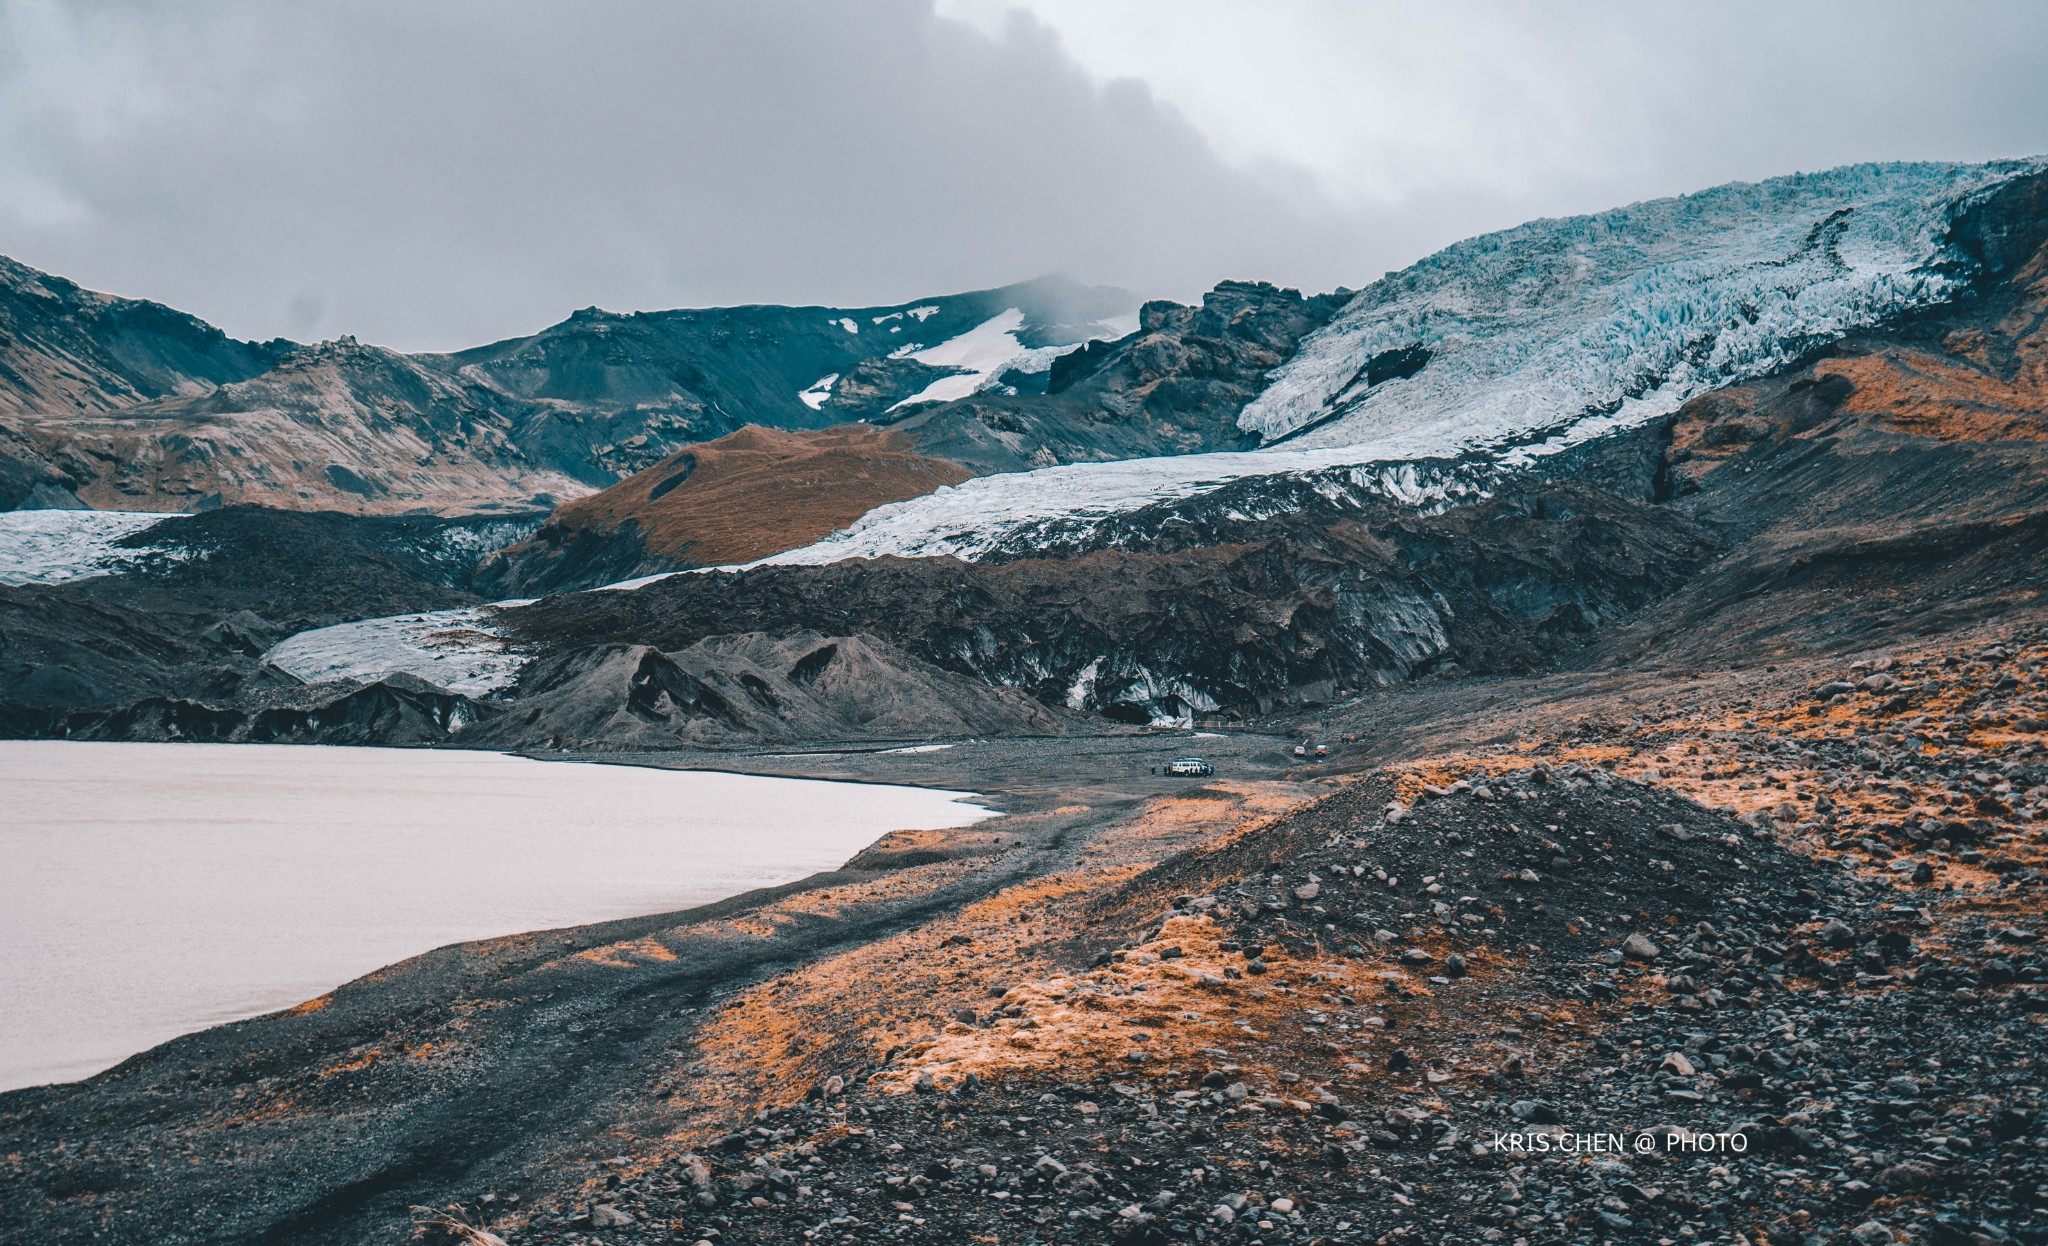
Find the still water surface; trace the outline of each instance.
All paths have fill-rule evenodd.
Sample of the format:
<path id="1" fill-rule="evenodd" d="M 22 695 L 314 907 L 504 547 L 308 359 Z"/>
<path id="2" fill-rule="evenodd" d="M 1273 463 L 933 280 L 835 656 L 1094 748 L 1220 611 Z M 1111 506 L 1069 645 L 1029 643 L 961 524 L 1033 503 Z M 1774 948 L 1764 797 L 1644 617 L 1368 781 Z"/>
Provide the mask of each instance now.
<path id="1" fill-rule="evenodd" d="M 541 761 L 475 752 L 295 746 L 0 741 L 0 1089 L 83 1077 L 184 1032 L 293 1005 L 376 968 L 450 942 L 674 910 L 834 868 L 890 829 L 960 826 L 992 815 L 959 792 Z"/>

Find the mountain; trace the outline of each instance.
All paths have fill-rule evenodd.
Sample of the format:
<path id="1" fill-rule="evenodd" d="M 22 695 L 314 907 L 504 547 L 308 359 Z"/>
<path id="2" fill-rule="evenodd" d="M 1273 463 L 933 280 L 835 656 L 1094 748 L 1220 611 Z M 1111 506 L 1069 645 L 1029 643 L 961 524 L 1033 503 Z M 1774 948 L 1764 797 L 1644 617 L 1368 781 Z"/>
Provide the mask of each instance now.
<path id="1" fill-rule="evenodd" d="M 196 318 L 152 302 L 126 299 L 87 290 L 0 256 L 0 416 L 15 417 L 66 412 L 106 412 L 172 396 L 194 395 L 263 373 L 293 348 L 290 342 L 252 343 L 235 340 Z"/>
<path id="2" fill-rule="evenodd" d="M 1309 297 L 1265 283 L 1226 281 L 1207 293 L 1197 307 L 1153 300 L 1140 308 L 1136 333 L 1121 339 L 1092 341 L 1053 360 L 1041 386 L 1025 391 L 1000 386 L 950 403 L 869 417 L 915 434 L 922 450 L 973 467 L 976 475 L 1074 463 L 1251 448 L 1258 438 L 1239 427 L 1239 415 L 1263 390 L 1268 373 L 1291 358 L 1300 342 L 1338 313 L 1350 299 L 1349 290 Z"/>
<path id="3" fill-rule="evenodd" d="M 467 578 L 465 592 L 557 596 L 496 606 L 421 600 L 278 638 L 246 672 L 296 680 L 308 705 L 402 678 L 466 699 L 461 729 L 497 743 L 601 742 L 618 706 L 638 705 L 629 734 L 636 745 L 905 723 L 910 709 L 804 707 L 799 634 L 904 672 L 938 714 L 944 675 L 1027 696 L 1049 712 L 1131 722 L 1251 721 L 1442 673 L 1523 673 L 1619 653 L 1685 653 L 1709 663 L 1769 645 L 1794 651 L 1896 632 L 1935 609 L 1967 621 L 2029 606 L 2048 447 L 2042 427 L 2048 177 L 2027 161 L 1988 166 L 1868 166 L 1526 227 L 1459 246 L 1349 297 L 1312 298 L 1249 283 L 1220 287 L 1198 308 L 1147 305 L 1138 332 L 1051 356 L 1035 395 L 1022 364 L 994 373 L 996 336 L 1027 352 L 1004 311 L 950 338 L 966 397 L 886 404 L 870 424 L 800 431 L 751 429 L 671 454 L 620 485 L 567 505 Z M 1077 456 L 1087 426 L 1184 434 L 1195 452 L 977 476 L 930 456 L 934 442 L 964 458 L 1022 449 L 973 431 L 1020 410 Z M 122 582 L 166 574 L 153 561 L 107 553 L 108 533 L 81 520 L 79 562 Z M 195 667 L 142 665 L 98 684 L 167 696 L 200 684 Z M 221 738 L 246 738 L 271 703 L 235 694 L 200 700 Z M 749 662 L 762 714 L 688 691 L 738 677 Z M 447 385 L 504 395 L 504 379 L 410 361 Z M 641 674 L 677 688 L 658 707 L 633 701 Z M 1263 428 L 1266 449 L 1199 450 Z M 818 387 L 820 421 L 848 396 L 843 383 Z M 69 729 L 119 734 L 112 708 Z M 1310 386 L 1348 348 L 1344 385 Z M 1419 335 L 1398 346 L 1377 326 L 1397 320 Z M 1005 731 L 1034 729 L 1009 709 L 990 709 Z M 1358 443 L 1298 449 L 1298 441 L 1357 435 Z M 1395 429 L 1402 394 L 1414 397 L 1413 422 Z M 561 591 L 624 578 L 626 591 Z"/>
<path id="4" fill-rule="evenodd" d="M 474 616 L 461 627 L 489 639 L 466 686 L 513 701 L 537 693 L 549 660 L 595 645 L 679 650 L 723 633 L 865 635 L 992 686 L 1026 688 L 1048 705 L 1136 721 L 1254 718 L 1442 670 L 1517 672 L 1556 663 L 1635 617 L 1696 602 L 1683 630 L 1657 643 L 1724 655 L 1773 629 L 1810 646 L 1843 606 L 1814 602 L 1789 619 L 1724 626 L 1758 581 L 1775 582 L 1788 555 L 1859 602 L 1885 592 L 1881 550 L 1907 555 L 1932 596 L 1901 602 L 1900 618 L 1946 598 L 1963 617 L 1985 618 L 2024 586 L 2048 468 L 2048 440 L 2039 417 L 2048 241 L 2048 177 L 2019 166 L 1854 171 L 1815 182 L 1852 200 L 1789 196 L 1836 231 L 1844 261 L 1775 277 L 1801 312 L 1788 340 L 1748 350 L 1758 369 L 1711 388 L 1693 371 L 1641 396 L 1628 418 L 1602 401 L 1559 425 L 1533 401 L 1494 407 L 1548 430 L 1539 444 L 1513 430 L 1453 454 L 1441 428 L 1415 434 L 1442 451 L 1424 458 L 1301 470 L 1302 454 L 1340 464 L 1360 451 L 1258 451 L 1063 467 L 977 479 L 876 510 L 831 538 L 740 571 L 676 576 L 629 592 L 573 594 Z M 445 626 L 432 620 L 340 626 L 281 645 L 270 660 L 304 679 L 357 678 L 428 669 L 399 659 Z M 1724 279 L 1752 289 L 1759 280 L 1749 260 L 1692 273 L 1693 298 L 1717 305 Z M 1538 305 L 1612 307 L 1590 282 L 1567 298 L 1543 280 L 1526 288 Z M 1817 342 L 1812 324 L 1848 325 L 1874 289 L 1893 292 L 1872 323 Z M 1780 221 L 1788 195 L 1748 193 L 1768 228 L 1807 237 Z M 461 644 L 433 641 L 435 668 L 470 673 Z M 1119 486 L 1111 506 L 1075 504 L 1105 482 Z M 1666 240 L 1648 249 L 1645 273 L 1673 263 Z M 1709 241 L 1735 229 L 1719 207 L 1706 216 Z M 1677 209 L 1622 214 L 1655 221 L 1660 239 Z M 1605 392 L 1606 381 L 1581 371 L 1575 395 Z M 1495 346 L 1541 371 L 1547 355 Z M 1147 495 L 1170 472 L 1177 497 Z M 1543 402 L 1578 403 L 1554 388 L 1536 391 Z M 1547 330 L 1517 340 L 1530 349 L 1553 342 Z M 1850 230 L 1859 211 L 1887 222 Z M 1015 509 L 992 518 L 991 494 Z M 1780 584 L 1773 601 L 1806 592 Z"/>
<path id="5" fill-rule="evenodd" d="M 1079 463 L 978 478 L 949 493 L 884 509 L 816 547 L 781 556 L 782 561 L 818 563 L 879 554 L 1013 556 L 1120 542 L 1149 526 L 1181 524 L 1211 507 L 1247 514 L 1281 514 L 1308 493 L 1369 494 L 1428 505 L 1486 493 L 1500 477 L 1609 433 L 1642 425 L 1710 389 L 1775 371 L 1848 333 L 1957 298 L 1984 272 L 1969 223 L 1993 201 L 2036 178 L 2041 161 L 1863 166 L 1722 188 L 1569 220 L 1542 221 L 1460 243 L 1359 291 L 1336 318 L 1304 339 L 1237 418 L 1240 431 L 1260 438 L 1259 450 Z"/>
<path id="6" fill-rule="evenodd" d="M 59 413 L 83 418 L 173 396 L 198 394 L 263 373 L 293 347 L 285 341 L 259 344 L 237 341 L 200 320 L 155 303 L 100 294 L 0 256 L 0 510 L 23 504 L 77 505 L 69 487 L 101 469 L 57 439 L 32 435 L 24 426 L 39 415 Z"/>
<path id="7" fill-rule="evenodd" d="M 1123 336 L 1134 321 L 1135 296 L 1055 278 L 888 307 L 851 309 L 763 306 L 624 314 L 587 309 L 539 333 L 449 355 L 409 355 L 345 338 L 312 346 L 240 343 L 197 320 L 152 304 L 101 296 L 9 262 L 0 275 L 0 507 L 83 504 L 102 509 L 184 511 L 237 503 L 361 513 L 524 511 L 598 491 L 686 447 L 753 425 L 810 430 L 1043 377 L 1058 353 L 1094 338 Z"/>

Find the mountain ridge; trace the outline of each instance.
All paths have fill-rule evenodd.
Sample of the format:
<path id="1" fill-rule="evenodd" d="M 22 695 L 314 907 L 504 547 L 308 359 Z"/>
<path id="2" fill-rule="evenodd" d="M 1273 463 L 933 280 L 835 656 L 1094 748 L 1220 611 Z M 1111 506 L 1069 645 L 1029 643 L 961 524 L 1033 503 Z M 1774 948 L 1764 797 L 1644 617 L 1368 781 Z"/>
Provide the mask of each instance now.
<path id="1" fill-rule="evenodd" d="M 1058 348 L 1121 332 L 1112 322 L 1136 309 L 1135 295 L 1055 277 L 875 308 L 748 306 L 627 313 L 585 309 L 535 333 L 452 353 L 410 354 L 344 337 L 312 345 L 240 342 L 195 318 L 158 305 L 94 292 L 7 260 L 0 278 L 0 510 L 33 504 L 182 512 L 238 502 L 355 513 L 521 512 L 604 488 L 688 445 L 721 437 L 748 423 L 812 430 L 878 413 L 949 376 L 977 388 L 1003 377 L 914 356 L 1007 316 L 1016 323 L 994 344 L 1027 368 L 1043 365 Z M 835 395 L 829 383 L 868 364 L 860 391 Z"/>

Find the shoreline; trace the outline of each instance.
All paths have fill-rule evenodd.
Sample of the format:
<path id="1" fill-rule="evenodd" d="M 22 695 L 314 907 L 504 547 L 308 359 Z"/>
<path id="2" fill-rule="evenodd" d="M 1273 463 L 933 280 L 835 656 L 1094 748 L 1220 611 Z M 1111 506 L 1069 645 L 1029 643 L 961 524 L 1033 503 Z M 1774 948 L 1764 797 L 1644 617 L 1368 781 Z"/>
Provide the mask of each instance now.
<path id="1" fill-rule="evenodd" d="M 14 966 L 2 976 L 13 1018 L 2 1026 L 9 1085 L 74 1085 L 182 1036 L 279 1012 L 451 945 L 558 932 L 679 912 L 832 872 L 904 827 L 984 826 L 1003 816 L 977 793 L 900 785 L 834 793 L 803 785 L 822 781 L 652 767 L 570 774 L 537 770 L 535 760 L 491 751 L 429 758 L 415 751 L 329 746 L 317 753 L 205 746 L 174 753 L 159 743 L 18 741 L 0 744 L 0 771 L 16 776 L 4 856 Z"/>

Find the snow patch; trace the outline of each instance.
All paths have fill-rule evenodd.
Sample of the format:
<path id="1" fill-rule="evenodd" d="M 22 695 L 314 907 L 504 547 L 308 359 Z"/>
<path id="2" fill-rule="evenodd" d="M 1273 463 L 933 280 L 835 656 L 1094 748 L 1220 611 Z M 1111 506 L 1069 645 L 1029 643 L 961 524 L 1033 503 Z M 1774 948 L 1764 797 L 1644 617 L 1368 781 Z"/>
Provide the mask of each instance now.
<path id="1" fill-rule="evenodd" d="M 917 754 L 930 753 L 949 750 L 958 747 L 951 743 L 927 744 L 879 750 L 880 754 L 890 755 L 895 754 Z"/>
<path id="2" fill-rule="evenodd" d="M 942 309 L 936 305 L 926 305 L 876 316 L 872 318 L 872 323 L 879 325 L 909 317 L 920 323 L 931 316 L 939 313 Z"/>
<path id="3" fill-rule="evenodd" d="M 834 373 L 822 377 L 797 395 L 798 399 L 813 410 L 820 410 L 830 397 L 840 374 Z"/>
<path id="4" fill-rule="evenodd" d="M 933 381 L 920 391 L 890 406 L 889 411 L 921 403 L 955 401 L 996 385 L 1004 374 L 1013 371 L 1030 374 L 1048 371 L 1056 358 L 1073 350 L 1078 343 L 1027 348 L 1017 334 L 1025 327 L 1025 313 L 1012 307 L 956 337 L 928 348 L 912 342 L 891 352 L 890 358 L 909 358 L 928 365 L 962 370 Z M 1136 328 L 1136 313 L 1092 325 L 1091 339 L 1125 336 Z M 1132 329 L 1119 332 L 1116 326 L 1128 320 Z"/>
<path id="5" fill-rule="evenodd" d="M 453 693 L 479 697 L 510 687 L 533 656 L 515 647 L 492 623 L 493 605 L 368 619 L 301 632 L 279 643 L 264 655 L 263 661 L 308 684 L 340 679 L 370 682 L 397 673 L 409 673 Z M 527 604 L 530 599 L 495 603 L 496 608 Z"/>
<path id="6" fill-rule="evenodd" d="M 159 523 L 189 517 L 179 513 L 76 510 L 27 510 L 0 513 L 0 585 L 57 584 L 113 574 L 160 552 L 150 548 L 125 548 L 116 543 Z"/>
<path id="7" fill-rule="evenodd" d="M 849 316 L 830 322 L 839 326 L 851 335 L 857 335 L 859 330 L 857 322 Z"/>

